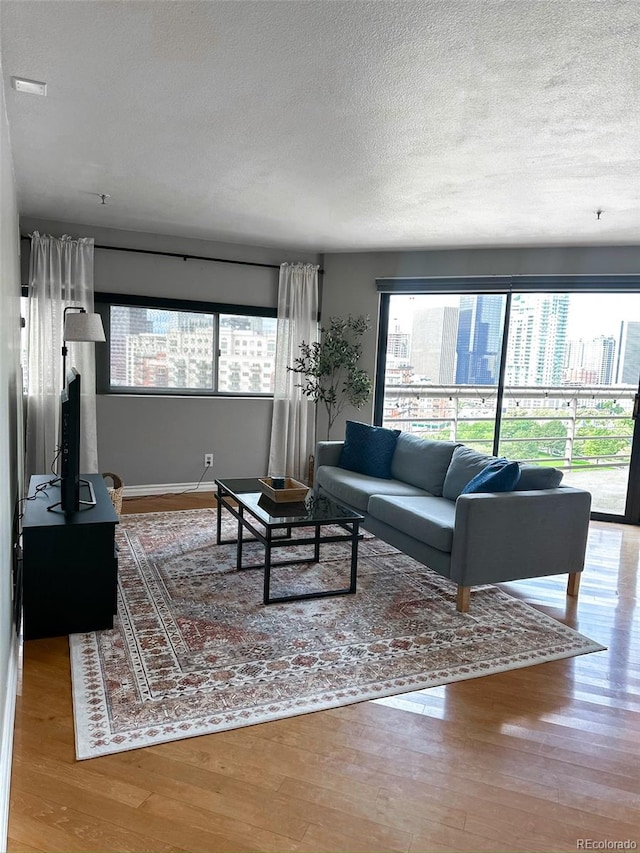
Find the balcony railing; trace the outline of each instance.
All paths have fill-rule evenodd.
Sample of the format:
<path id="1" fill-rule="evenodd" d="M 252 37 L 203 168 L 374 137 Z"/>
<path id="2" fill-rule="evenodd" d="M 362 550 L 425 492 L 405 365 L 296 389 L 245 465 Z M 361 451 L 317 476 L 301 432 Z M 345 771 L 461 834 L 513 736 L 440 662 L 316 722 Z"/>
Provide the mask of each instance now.
<path id="1" fill-rule="evenodd" d="M 565 386 L 506 387 L 503 398 L 501 415 L 500 454 L 522 461 L 551 464 L 565 470 L 584 470 L 599 468 L 625 468 L 629 466 L 633 430 L 632 411 L 636 389 L 632 387 L 606 386 L 577 387 Z M 458 441 L 488 452 L 492 450 L 497 401 L 497 388 L 483 385 L 445 386 L 423 384 L 385 386 L 383 425 L 426 437 Z"/>

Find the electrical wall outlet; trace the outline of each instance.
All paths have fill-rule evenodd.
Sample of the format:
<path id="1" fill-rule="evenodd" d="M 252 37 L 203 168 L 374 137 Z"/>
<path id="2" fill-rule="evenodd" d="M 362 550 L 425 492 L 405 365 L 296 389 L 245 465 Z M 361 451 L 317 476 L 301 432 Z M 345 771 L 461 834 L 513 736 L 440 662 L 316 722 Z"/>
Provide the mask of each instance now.
<path id="1" fill-rule="evenodd" d="M 210 453 L 205 453 L 204 456 L 204 468 L 208 468 L 213 466 L 213 454 L 212 452 Z"/>

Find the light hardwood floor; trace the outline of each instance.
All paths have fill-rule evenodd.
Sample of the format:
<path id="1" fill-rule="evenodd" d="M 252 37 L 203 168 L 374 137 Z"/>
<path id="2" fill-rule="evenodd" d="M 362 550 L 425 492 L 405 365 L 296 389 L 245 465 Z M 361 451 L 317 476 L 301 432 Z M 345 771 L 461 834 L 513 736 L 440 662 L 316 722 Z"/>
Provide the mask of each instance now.
<path id="1" fill-rule="evenodd" d="M 601 841 L 640 843 L 640 619 L 637 608 L 640 527 L 592 523 L 586 569 L 577 603 L 565 597 L 566 576 L 505 585 L 504 589 L 607 646 L 608 651 L 536 666 L 376 702 L 370 702 L 80 762 L 75 761 L 67 637 L 25 643 L 21 693 L 17 708 L 8 850 L 15 851 L 573 851 Z M 125 500 L 125 513 L 208 505 L 211 496 Z"/>

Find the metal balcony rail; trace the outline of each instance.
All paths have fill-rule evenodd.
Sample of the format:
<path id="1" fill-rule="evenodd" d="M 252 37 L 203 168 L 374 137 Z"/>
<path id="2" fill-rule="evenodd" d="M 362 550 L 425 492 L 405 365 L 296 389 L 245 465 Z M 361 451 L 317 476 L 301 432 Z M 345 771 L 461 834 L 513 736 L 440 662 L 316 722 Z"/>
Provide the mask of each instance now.
<path id="1" fill-rule="evenodd" d="M 502 405 L 500 449 L 507 455 L 506 447 L 513 445 L 512 457 L 524 462 L 550 462 L 561 469 L 625 468 L 630 462 L 633 401 L 638 389 L 632 386 L 522 386 L 505 388 Z M 470 424 L 495 422 L 497 399 L 497 388 L 484 385 L 435 385 L 417 383 L 385 385 L 383 424 L 426 437 L 433 436 L 458 441 L 483 449 L 493 444 L 493 437 L 469 436 L 464 434 L 464 427 Z M 528 422 L 535 424 L 558 422 L 558 433 L 551 435 L 508 435 L 509 423 Z M 516 449 L 517 443 L 533 444 L 537 455 L 521 456 Z M 603 443 L 597 452 L 587 453 L 589 441 Z M 616 427 L 618 422 L 630 425 L 628 434 Z M 608 442 L 624 442 L 612 453 Z M 604 409 L 605 404 L 612 404 L 616 409 Z M 586 428 L 589 432 L 581 435 L 580 430 Z"/>

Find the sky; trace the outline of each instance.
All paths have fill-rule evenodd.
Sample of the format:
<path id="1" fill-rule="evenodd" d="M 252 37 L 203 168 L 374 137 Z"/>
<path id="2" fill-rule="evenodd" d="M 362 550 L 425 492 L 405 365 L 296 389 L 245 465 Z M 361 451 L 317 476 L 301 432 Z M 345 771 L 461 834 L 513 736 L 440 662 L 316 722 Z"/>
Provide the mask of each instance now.
<path id="1" fill-rule="evenodd" d="M 567 339 L 591 339 L 601 335 L 619 337 L 621 320 L 626 320 L 640 322 L 640 294 L 610 294 L 571 294 L 567 331 Z M 411 331 L 413 311 L 424 300 L 423 304 L 435 307 L 446 305 L 458 306 L 460 296 L 438 295 L 430 296 L 392 296 L 390 307 L 390 330 L 394 328 L 396 318 L 404 332 Z"/>

